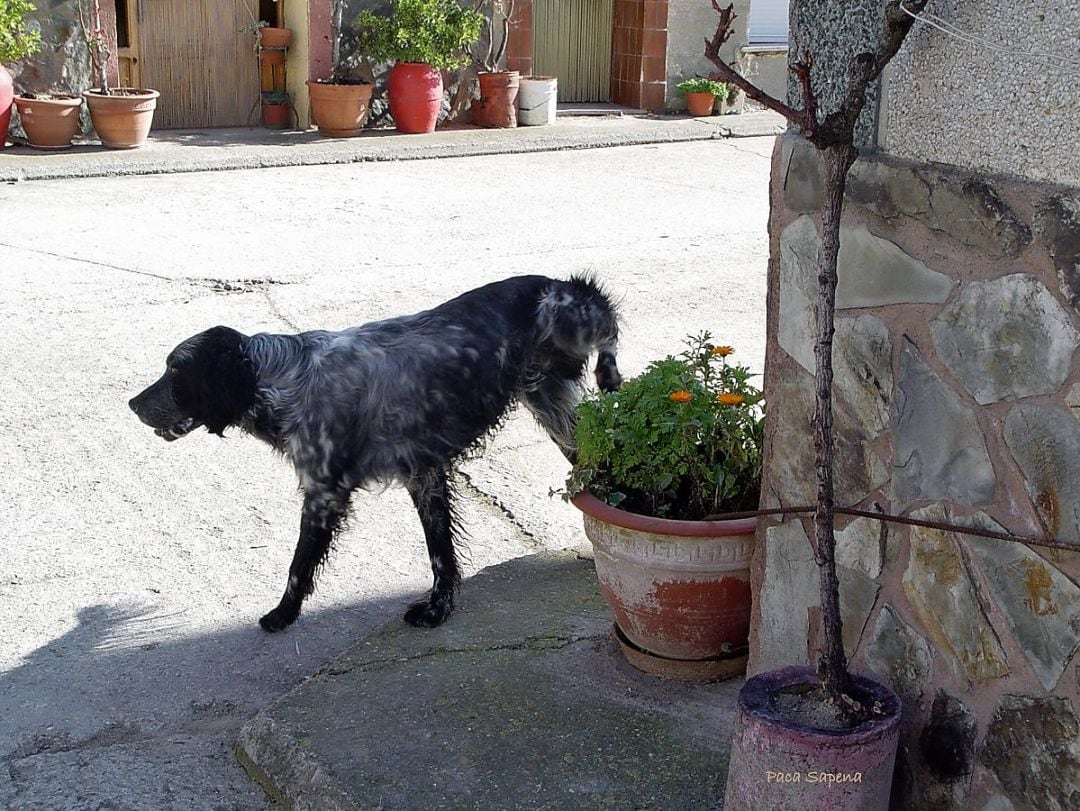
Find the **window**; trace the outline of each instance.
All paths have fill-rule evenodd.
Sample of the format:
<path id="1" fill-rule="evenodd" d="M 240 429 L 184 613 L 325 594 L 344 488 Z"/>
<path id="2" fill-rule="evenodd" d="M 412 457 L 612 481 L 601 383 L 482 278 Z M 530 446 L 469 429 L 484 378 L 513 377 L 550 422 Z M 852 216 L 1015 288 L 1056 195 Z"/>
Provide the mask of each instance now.
<path id="1" fill-rule="evenodd" d="M 788 41 L 789 0 L 751 0 L 749 14 L 748 44 L 752 47 L 757 46 L 786 46 Z"/>

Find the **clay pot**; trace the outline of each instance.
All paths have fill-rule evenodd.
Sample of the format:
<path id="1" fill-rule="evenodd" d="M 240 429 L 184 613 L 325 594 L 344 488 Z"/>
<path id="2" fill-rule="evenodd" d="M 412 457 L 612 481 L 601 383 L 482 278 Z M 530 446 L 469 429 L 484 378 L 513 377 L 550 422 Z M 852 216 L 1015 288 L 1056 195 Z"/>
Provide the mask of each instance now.
<path id="1" fill-rule="evenodd" d="M 713 111 L 715 100 L 715 96 L 710 93 L 702 93 L 692 92 L 687 94 L 687 100 L 689 113 L 693 116 L 701 117 L 713 115 Z"/>
<path id="2" fill-rule="evenodd" d="M 79 115 L 82 105 L 82 99 L 77 97 L 67 97 L 34 99 L 16 96 L 14 102 L 31 147 L 39 149 L 56 150 L 69 148 L 79 126 Z"/>
<path id="3" fill-rule="evenodd" d="M 652 673 L 692 681 L 718 680 L 745 673 L 751 607 L 750 562 L 755 542 L 756 519 L 705 521 L 680 521 L 638 515 L 609 506 L 586 492 L 574 497 L 573 502 L 584 514 L 586 535 L 593 544 L 595 564 L 602 591 L 614 615 L 618 629 L 630 645 L 622 648 L 631 664 Z"/>
<path id="4" fill-rule="evenodd" d="M 134 149 L 144 145 L 150 131 L 159 93 L 155 90 L 136 88 L 113 88 L 107 96 L 96 88 L 84 92 L 93 126 L 104 146 L 113 149 Z"/>
<path id="5" fill-rule="evenodd" d="M 398 62 L 391 70 L 388 82 L 388 93 L 390 110 L 398 132 L 413 134 L 433 132 L 436 126 L 443 95 L 441 72 L 429 65 L 421 63 Z"/>
<path id="6" fill-rule="evenodd" d="M 261 48 L 288 48 L 291 44 L 293 36 L 293 31 L 287 28 L 267 27 L 260 28 L 259 44 Z"/>
<path id="7" fill-rule="evenodd" d="M 787 667 L 759 674 L 747 680 L 740 692 L 724 802 L 725 811 L 757 811 L 764 808 L 834 811 L 838 809 L 870 811 L 888 808 L 895 759 L 900 729 L 901 703 L 890 689 L 865 677 L 852 675 L 856 688 L 869 694 L 883 707 L 883 714 L 848 730 L 830 730 L 805 725 L 785 717 L 775 710 L 774 697 L 785 690 L 819 684 L 815 671 L 808 667 Z"/>
<path id="8" fill-rule="evenodd" d="M 307 83 L 311 105 L 312 116 L 321 134 L 330 137 L 344 137 L 360 135 L 367 117 L 372 91 L 372 84 L 337 84 L 309 80 Z"/>
<path id="9" fill-rule="evenodd" d="M 4 148 L 6 140 L 14 98 L 13 81 L 11 74 L 0 64 L 0 151 Z"/>
<path id="10" fill-rule="evenodd" d="M 479 72 L 478 77 L 480 98 L 473 103 L 474 122 L 479 126 L 493 128 L 511 128 L 517 126 L 516 104 L 519 88 L 520 76 L 517 71 L 502 71 L 498 72 Z"/>
<path id="11" fill-rule="evenodd" d="M 262 122 L 265 127 L 275 129 L 283 129 L 288 127 L 290 122 L 290 112 L 288 102 L 269 102 L 263 101 L 261 104 Z"/>

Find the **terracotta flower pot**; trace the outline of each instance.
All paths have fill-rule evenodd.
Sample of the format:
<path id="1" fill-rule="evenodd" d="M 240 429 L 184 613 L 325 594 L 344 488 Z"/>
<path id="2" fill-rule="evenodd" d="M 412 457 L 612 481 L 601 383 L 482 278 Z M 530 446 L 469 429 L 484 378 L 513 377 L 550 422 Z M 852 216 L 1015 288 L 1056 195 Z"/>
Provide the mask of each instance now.
<path id="1" fill-rule="evenodd" d="M 291 44 L 293 36 L 293 31 L 287 28 L 267 27 L 262 27 L 260 31 L 259 43 L 261 48 L 288 48 Z"/>
<path id="2" fill-rule="evenodd" d="M 160 93 L 155 90 L 136 88 L 113 88 L 108 96 L 95 88 L 84 92 L 93 125 L 104 146 L 113 149 L 134 149 L 144 145 L 149 133 Z"/>
<path id="3" fill-rule="evenodd" d="M 69 148 L 79 126 L 79 115 L 82 105 L 82 99 L 77 97 L 46 98 L 38 99 L 16 96 L 14 101 L 31 147 L 39 149 L 55 150 Z"/>
<path id="4" fill-rule="evenodd" d="M 777 712 L 773 700 L 785 690 L 819 684 L 815 670 L 808 667 L 789 667 L 762 673 L 747 680 L 740 692 L 733 741 L 730 755 L 724 807 L 727 811 L 758 811 L 762 809 L 799 809 L 803 811 L 875 811 L 888 807 L 900 727 L 901 701 L 885 686 L 864 677 L 852 675 L 856 689 L 869 694 L 883 708 L 883 714 L 847 730 L 831 730 L 801 724 Z"/>
<path id="5" fill-rule="evenodd" d="M 612 609 L 618 628 L 634 648 L 624 649 L 632 665 L 658 674 L 697 681 L 731 677 L 745 672 L 751 605 L 750 562 L 754 547 L 756 518 L 727 521 L 682 521 L 643 516 L 613 508 L 586 492 L 575 496 L 572 502 L 584 513 L 586 534 L 593 544 L 595 565 L 603 594 Z"/>
<path id="6" fill-rule="evenodd" d="M 520 74 L 516 71 L 502 71 L 498 72 L 482 72 L 478 74 L 480 98 L 473 103 L 474 122 L 479 126 L 494 128 L 511 128 L 517 126 L 516 102 L 519 90 Z"/>
<path id="7" fill-rule="evenodd" d="M 355 136 L 361 133 L 369 111 L 369 106 L 373 87 L 369 84 L 337 84 L 307 80 L 313 118 L 318 127 L 320 134 L 331 137 L 342 137 Z"/>
<path id="8" fill-rule="evenodd" d="M 443 87 L 441 73 L 430 65 L 419 63 L 398 62 L 392 68 L 388 82 L 388 93 L 390 110 L 398 132 L 413 134 L 433 132 L 436 126 L 443 95 Z"/>
<path id="9" fill-rule="evenodd" d="M 705 93 L 689 92 L 687 96 L 688 109 L 691 115 L 699 117 L 708 116 L 712 116 L 715 100 L 715 96 L 710 93 Z"/>
<path id="10" fill-rule="evenodd" d="M 265 127 L 275 129 L 282 129 L 287 128 L 290 122 L 290 112 L 288 102 L 267 102 L 265 101 L 261 103 L 262 122 Z"/>
<path id="11" fill-rule="evenodd" d="M 12 75 L 0 64 L 0 151 L 5 147 L 14 97 Z"/>

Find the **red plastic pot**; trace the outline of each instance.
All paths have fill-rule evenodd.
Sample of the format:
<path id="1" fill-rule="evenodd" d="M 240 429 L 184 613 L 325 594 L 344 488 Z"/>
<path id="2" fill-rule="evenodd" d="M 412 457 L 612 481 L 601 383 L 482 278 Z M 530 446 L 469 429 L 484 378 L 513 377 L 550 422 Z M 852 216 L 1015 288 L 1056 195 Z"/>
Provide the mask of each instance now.
<path id="1" fill-rule="evenodd" d="M 390 110 L 398 132 L 413 134 L 434 132 L 443 96 L 443 87 L 441 73 L 430 65 L 419 63 L 399 62 L 392 68 L 388 83 L 388 91 Z"/>
<path id="2" fill-rule="evenodd" d="M 263 125 L 268 128 L 279 129 L 287 128 L 290 122 L 290 114 L 288 102 L 274 103 L 269 103 L 263 102 L 261 106 Z"/>
<path id="3" fill-rule="evenodd" d="M 14 95 L 12 75 L 0 64 L 0 151 L 4 148 L 6 141 Z"/>
<path id="4" fill-rule="evenodd" d="M 728 811 L 758 811 L 762 809 L 798 809 L 802 811 L 875 810 L 888 808 L 900 728 L 901 704 L 896 695 L 884 685 L 852 673 L 854 687 L 870 695 L 882 710 L 882 715 L 845 730 L 828 730 L 799 723 L 778 712 L 773 701 L 779 693 L 819 683 L 814 668 L 795 666 L 764 672 L 747 680 L 740 691 L 734 734 L 730 754 L 724 808 Z"/>

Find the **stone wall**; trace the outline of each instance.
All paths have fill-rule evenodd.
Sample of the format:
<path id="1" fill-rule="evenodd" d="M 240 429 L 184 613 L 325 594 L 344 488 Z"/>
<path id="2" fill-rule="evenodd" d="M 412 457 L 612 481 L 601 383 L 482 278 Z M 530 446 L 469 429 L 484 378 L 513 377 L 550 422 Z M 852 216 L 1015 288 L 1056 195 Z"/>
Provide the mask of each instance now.
<path id="1" fill-rule="evenodd" d="M 848 190 L 840 253 L 834 364 L 837 502 L 926 519 L 1059 539 L 1077 548 L 1063 551 L 961 534 L 837 517 L 844 641 L 855 670 L 874 674 L 897 690 L 904 702 L 903 737 L 897 772 L 896 808 L 1075 809 L 1080 803 L 1080 429 L 1080 188 L 1036 184 L 871 154 L 854 165 Z M 813 504 L 815 494 L 810 416 L 813 405 L 813 341 L 823 177 L 815 149 L 791 134 L 778 139 L 773 168 L 766 388 L 768 408 L 764 501 L 770 506 Z M 820 633 L 816 567 L 807 533 L 811 525 L 798 518 L 764 523 L 753 570 L 757 589 L 750 672 L 811 661 Z"/>

